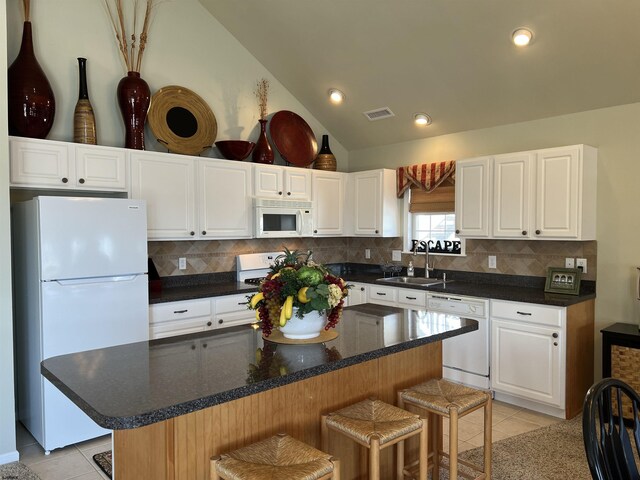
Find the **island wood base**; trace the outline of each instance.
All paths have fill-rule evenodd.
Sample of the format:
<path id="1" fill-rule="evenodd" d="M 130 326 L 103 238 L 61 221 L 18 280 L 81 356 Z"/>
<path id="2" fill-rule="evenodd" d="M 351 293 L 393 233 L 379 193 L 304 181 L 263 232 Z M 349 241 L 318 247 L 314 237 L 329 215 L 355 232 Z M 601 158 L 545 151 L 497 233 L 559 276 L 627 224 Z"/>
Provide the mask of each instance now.
<path id="1" fill-rule="evenodd" d="M 280 431 L 320 449 L 320 415 L 372 396 L 394 405 L 398 390 L 442 375 L 442 356 L 441 341 L 432 343 L 321 375 L 137 429 L 114 431 L 114 462 L 115 480 L 209 480 L 210 458 L 268 437 Z M 366 450 L 340 435 L 332 434 L 330 438 L 330 453 L 341 460 L 342 480 L 367 479 Z M 393 448 L 381 451 L 381 478 L 394 478 Z M 407 442 L 407 457 L 417 457 L 417 442 Z"/>

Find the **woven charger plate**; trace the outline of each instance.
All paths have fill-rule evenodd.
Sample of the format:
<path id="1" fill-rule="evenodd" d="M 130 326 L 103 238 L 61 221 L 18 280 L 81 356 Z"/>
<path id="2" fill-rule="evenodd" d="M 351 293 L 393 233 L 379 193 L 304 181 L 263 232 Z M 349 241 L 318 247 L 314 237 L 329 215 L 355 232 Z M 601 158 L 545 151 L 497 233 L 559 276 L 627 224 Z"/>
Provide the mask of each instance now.
<path id="1" fill-rule="evenodd" d="M 287 344 L 312 344 L 323 343 L 337 338 L 339 334 L 334 330 L 322 330 L 319 336 L 314 338 L 308 339 L 291 339 L 287 338 L 278 330 L 273 330 L 271 334 L 266 338 L 263 334 L 263 339 L 274 343 Z"/>
<path id="2" fill-rule="evenodd" d="M 148 116 L 150 128 L 159 142 L 165 145 L 170 152 L 192 155 L 199 154 L 207 148 L 212 146 L 217 134 L 217 121 L 212 111 L 200 96 L 185 87 L 172 85 L 161 88 L 153 95 Z"/>

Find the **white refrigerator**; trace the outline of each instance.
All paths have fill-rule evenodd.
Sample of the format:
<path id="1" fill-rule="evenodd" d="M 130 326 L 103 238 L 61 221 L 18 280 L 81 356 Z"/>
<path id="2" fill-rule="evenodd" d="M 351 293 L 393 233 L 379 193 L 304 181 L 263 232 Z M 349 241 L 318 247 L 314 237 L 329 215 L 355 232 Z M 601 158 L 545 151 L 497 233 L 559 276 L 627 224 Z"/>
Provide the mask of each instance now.
<path id="1" fill-rule="evenodd" d="M 109 433 L 94 422 L 40 374 L 40 361 L 50 357 L 133 342 L 148 340 L 148 302 L 146 206 L 144 201 L 123 199 L 54 197 L 39 196 L 29 201 L 15 204 L 12 210 L 12 234 L 18 401 L 18 415 L 20 420 L 47 452 L 62 447 Z"/>

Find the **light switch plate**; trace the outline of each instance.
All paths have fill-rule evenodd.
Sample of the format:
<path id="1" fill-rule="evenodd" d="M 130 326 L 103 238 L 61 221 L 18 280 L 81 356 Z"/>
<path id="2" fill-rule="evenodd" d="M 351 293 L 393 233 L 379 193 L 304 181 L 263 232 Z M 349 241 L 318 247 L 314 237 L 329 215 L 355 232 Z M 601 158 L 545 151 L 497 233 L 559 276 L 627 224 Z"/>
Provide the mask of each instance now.
<path id="1" fill-rule="evenodd" d="M 401 257 L 402 251 L 400 250 L 392 250 L 392 261 L 401 261 L 402 259 L 402 255 Z"/>
<path id="2" fill-rule="evenodd" d="M 565 268 L 575 268 L 575 259 L 573 258 L 568 257 L 566 258 L 565 259 Z"/>
<path id="3" fill-rule="evenodd" d="M 370 249 L 365 249 L 365 259 L 370 259 L 371 257 L 371 253 Z"/>
<path id="4" fill-rule="evenodd" d="M 488 258 L 488 267 L 492 269 L 498 268 L 497 267 L 496 256 L 494 255 L 489 255 Z"/>
<path id="5" fill-rule="evenodd" d="M 184 270 L 187 268 L 186 265 L 186 258 L 184 257 L 179 257 L 179 263 L 178 267 L 180 270 Z"/>

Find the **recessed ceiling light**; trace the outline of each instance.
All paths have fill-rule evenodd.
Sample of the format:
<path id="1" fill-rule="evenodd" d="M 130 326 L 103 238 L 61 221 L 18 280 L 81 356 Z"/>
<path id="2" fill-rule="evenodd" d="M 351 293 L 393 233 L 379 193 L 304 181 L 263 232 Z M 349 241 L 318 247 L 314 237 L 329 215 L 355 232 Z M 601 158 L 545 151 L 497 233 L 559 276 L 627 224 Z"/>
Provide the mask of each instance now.
<path id="1" fill-rule="evenodd" d="M 514 31 L 512 35 L 512 39 L 513 43 L 517 46 L 524 46 L 528 45 L 531 41 L 533 33 L 529 29 L 525 28 L 519 28 Z"/>
<path id="2" fill-rule="evenodd" d="M 414 121 L 416 125 L 423 126 L 429 125 L 433 122 L 430 116 L 424 113 L 417 113 L 415 114 L 414 115 Z"/>
<path id="3" fill-rule="evenodd" d="M 331 102 L 335 104 L 339 104 L 343 102 L 345 100 L 345 96 L 344 93 L 337 89 L 330 89 L 329 92 L 329 97 Z"/>

